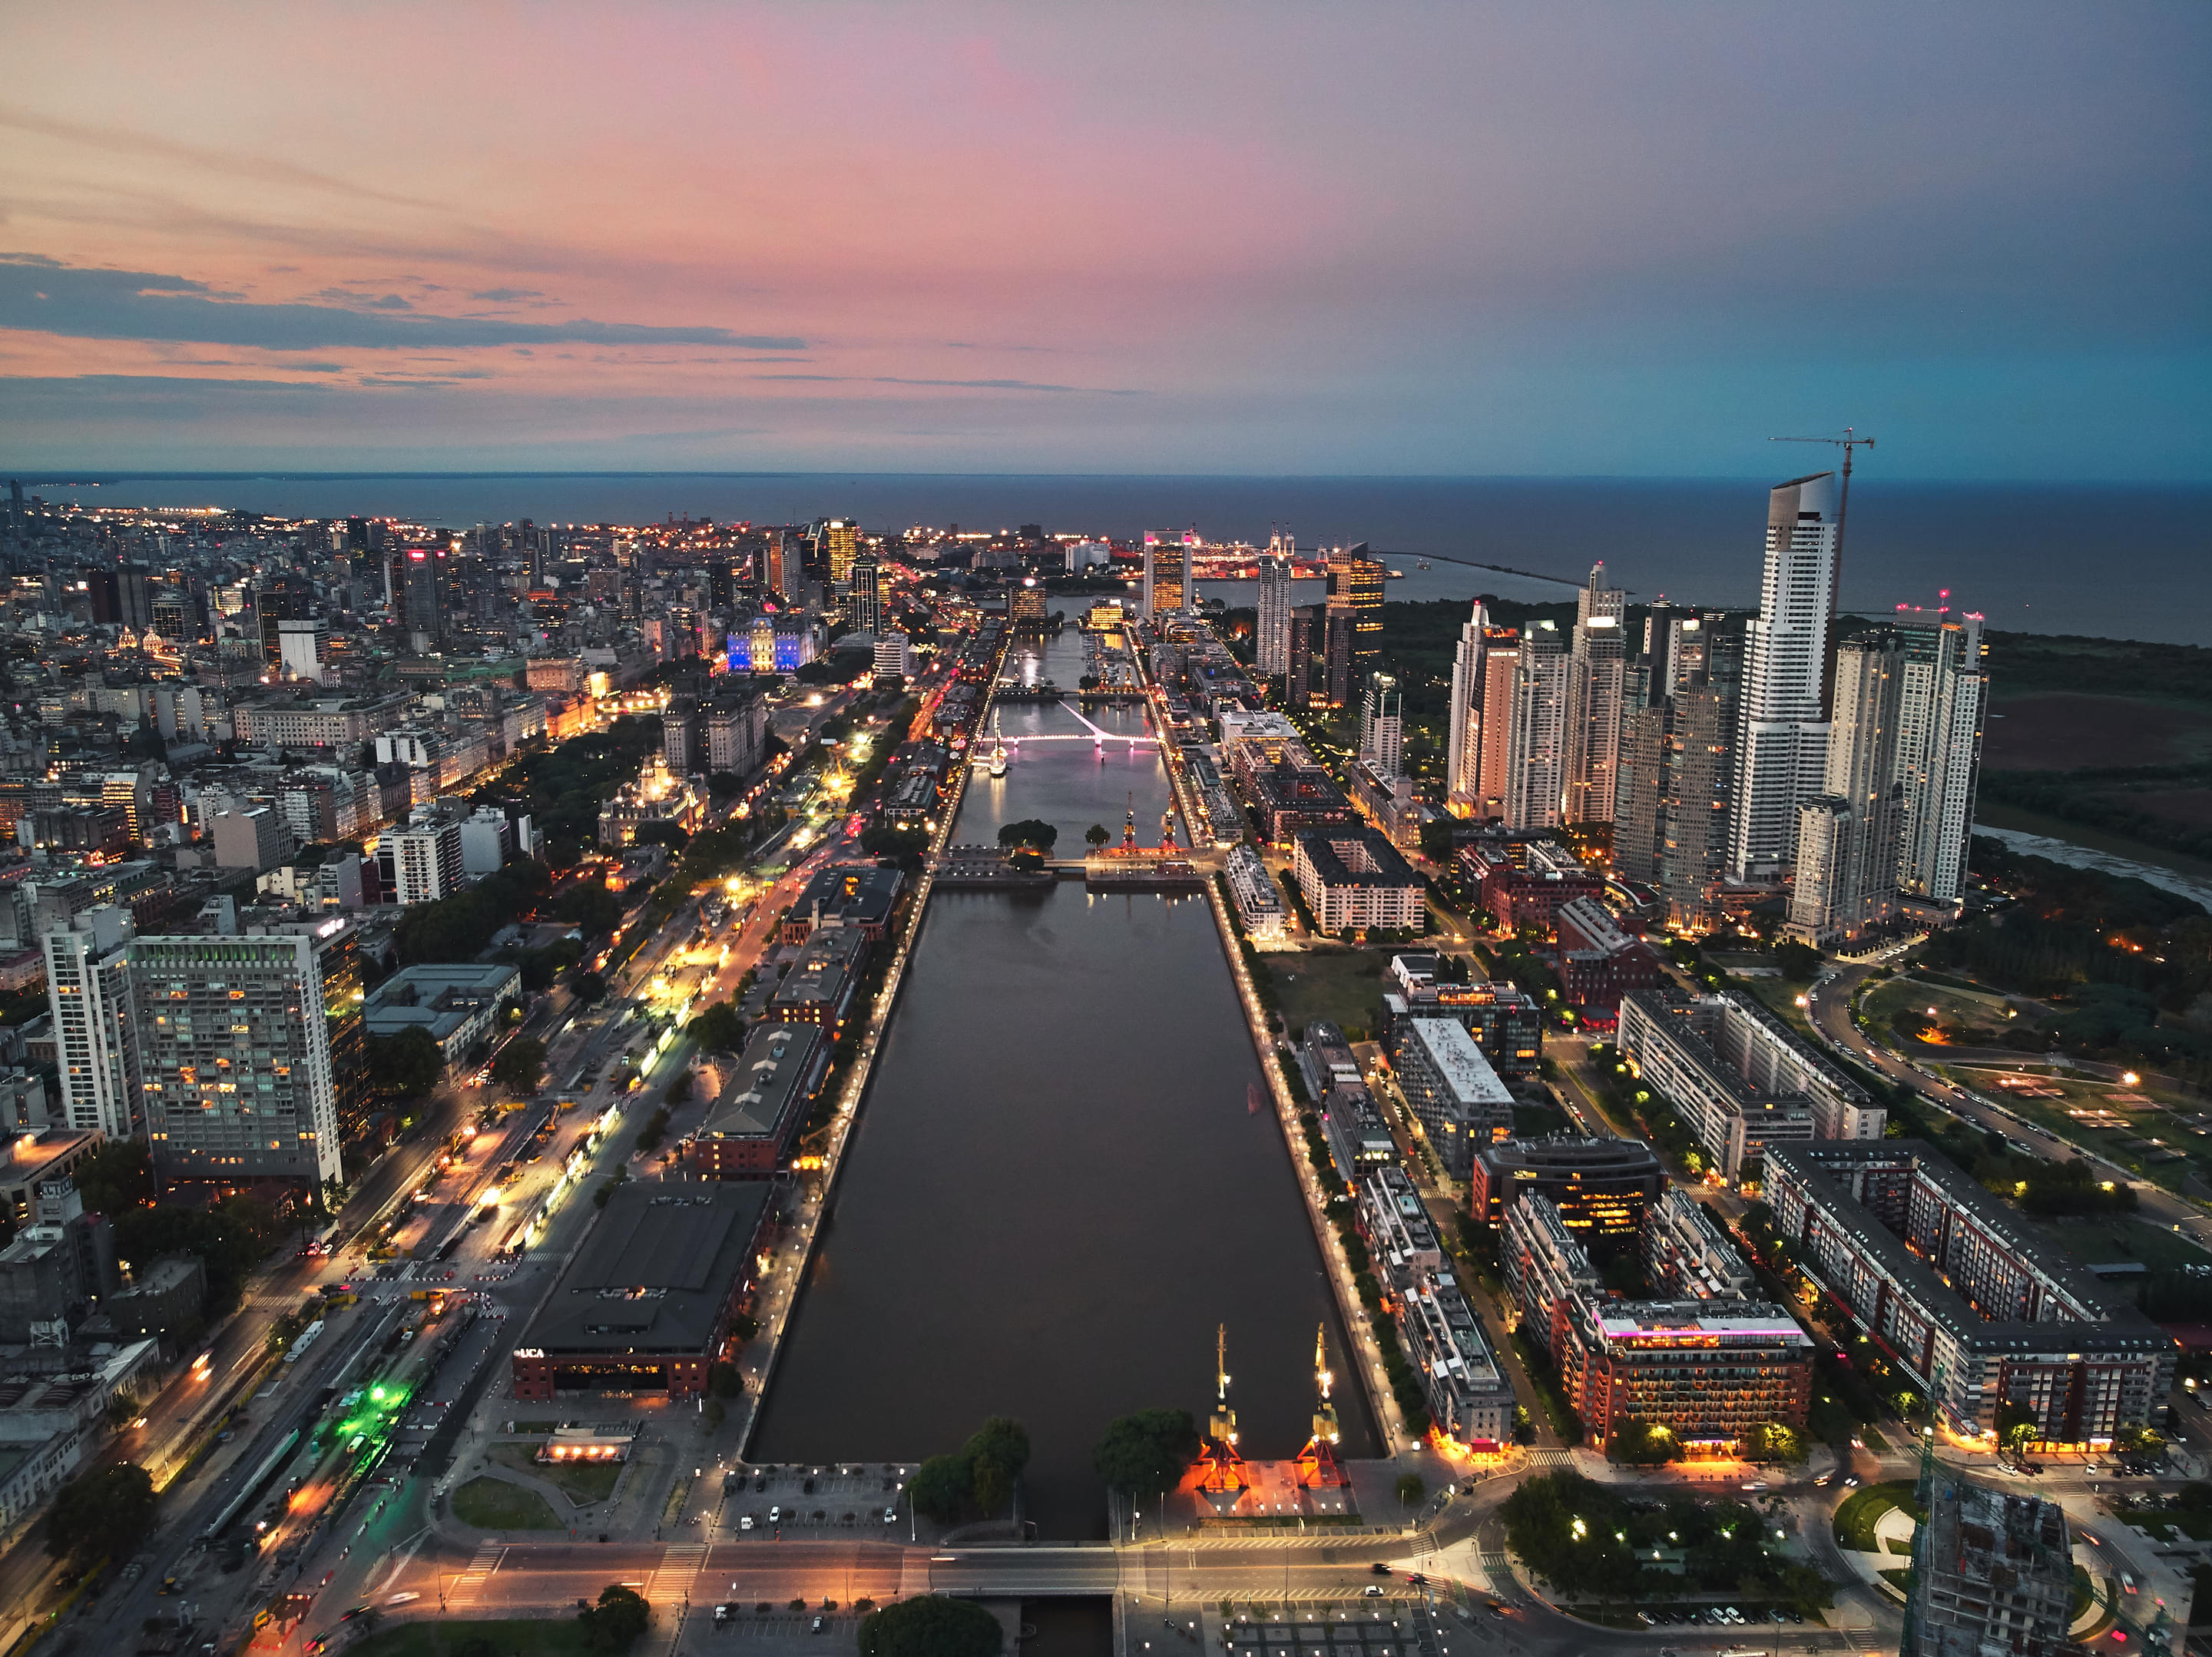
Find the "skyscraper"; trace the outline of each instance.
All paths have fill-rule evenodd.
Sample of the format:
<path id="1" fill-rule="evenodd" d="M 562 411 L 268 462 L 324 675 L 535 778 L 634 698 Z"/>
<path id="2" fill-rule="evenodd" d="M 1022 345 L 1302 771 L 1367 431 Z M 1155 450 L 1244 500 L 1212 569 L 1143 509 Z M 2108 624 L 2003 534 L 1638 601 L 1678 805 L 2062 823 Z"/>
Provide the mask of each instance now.
<path id="1" fill-rule="evenodd" d="M 1338 706 L 1348 702 L 1351 688 L 1380 667 L 1386 568 L 1370 555 L 1366 542 L 1346 548 L 1333 548 L 1328 555 L 1328 604 L 1333 619 L 1341 617 L 1348 629 L 1348 676 L 1344 691 L 1335 696 Z"/>
<path id="2" fill-rule="evenodd" d="M 1382 776 L 1402 777 L 1403 695 L 1395 677 L 1378 672 L 1368 674 L 1362 701 L 1359 757 L 1371 764 Z"/>
<path id="3" fill-rule="evenodd" d="M 1899 859 L 1897 838 L 1905 786 L 1898 780 L 1898 718 L 1904 666 L 1903 642 L 1894 631 L 1885 629 L 1844 642 L 1837 651 L 1833 679 L 1833 721 L 1826 758 L 1823 793 L 1800 806 L 1796 877 L 1791 897 L 1789 929 L 1793 936 L 1820 945 L 1857 937 L 1894 915 Z"/>
<path id="4" fill-rule="evenodd" d="M 1145 616 L 1154 620 L 1178 612 L 1192 601 L 1192 559 L 1199 539 L 1194 528 L 1179 534 L 1172 531 L 1145 531 L 1143 539 L 1142 594 Z"/>
<path id="5" fill-rule="evenodd" d="M 1482 665 L 1482 722 L 1480 745 L 1480 758 L 1474 815 L 1481 819 L 1500 818 L 1505 813 L 1512 767 L 1514 710 L 1522 649 L 1521 634 L 1516 630 L 1492 628 L 1486 631 Z"/>
<path id="6" fill-rule="evenodd" d="M 1612 822 L 1614 817 L 1614 795 L 1621 727 L 1626 708 L 1625 590 L 1605 587 L 1602 562 L 1594 566 L 1585 585 L 1577 594 L 1577 618 L 1573 639 L 1566 764 L 1566 821 Z"/>
<path id="7" fill-rule="evenodd" d="M 1686 620 L 1677 628 L 1676 687 L 1670 699 L 1665 752 L 1658 882 L 1670 925 L 1692 927 L 1706 917 L 1711 895 L 1725 872 L 1735 766 L 1734 754 L 1743 662 L 1744 633 L 1740 628 L 1720 626 L 1710 616 L 1693 628 Z"/>
<path id="8" fill-rule="evenodd" d="M 1291 612 L 1285 680 L 1284 699 L 1286 706 L 1303 710 L 1313 704 L 1317 681 L 1325 675 L 1327 645 L 1325 607 L 1318 604 L 1292 607 Z"/>
<path id="9" fill-rule="evenodd" d="M 1462 624 L 1455 653 L 1449 696 L 1446 764 L 1447 805 L 1455 814 L 1479 816 L 1481 741 L 1483 731 L 1484 655 L 1489 617 L 1480 597 L 1474 603 L 1469 619 Z"/>
<path id="10" fill-rule="evenodd" d="M 1749 624 L 1736 755 L 1737 772 L 1729 856 L 1729 873 L 1741 880 L 1771 880 L 1795 860 L 1799 806 L 1822 792 L 1829 731 L 1832 635 L 1838 580 L 1840 500 L 1836 474 L 1823 472 L 1787 481 L 1771 490 L 1759 615 Z"/>
<path id="11" fill-rule="evenodd" d="M 1289 666 L 1291 586 L 1291 559 L 1295 551 L 1292 539 L 1286 532 L 1272 535 L 1267 554 L 1261 559 L 1258 570 L 1255 636 L 1255 664 L 1260 675 L 1271 679 L 1286 674 Z"/>
<path id="12" fill-rule="evenodd" d="M 1652 886 L 1658 880 L 1664 832 L 1667 758 L 1672 731 L 1672 708 L 1668 700 L 1655 698 L 1629 710 L 1623 721 L 1620 743 L 1612 847 L 1612 868 L 1623 878 Z"/>
<path id="13" fill-rule="evenodd" d="M 821 529 L 819 539 L 833 588 L 843 591 L 850 581 L 852 564 L 859 551 L 859 535 L 857 525 L 851 521 L 838 518 L 826 521 Z"/>
<path id="14" fill-rule="evenodd" d="M 1553 624 L 1547 621 L 1522 630 L 1512 697 L 1504 819 L 1508 828 L 1521 829 L 1561 826 L 1565 806 L 1572 660 Z"/>
<path id="15" fill-rule="evenodd" d="M 850 631 L 874 635 L 881 626 L 880 571 L 874 554 L 864 551 L 854 557 L 848 568 L 848 622 Z"/>
<path id="16" fill-rule="evenodd" d="M 1978 780 L 1988 683 L 1984 661 L 1983 617 L 1942 610 L 1901 610 L 1893 622 L 1904 649 L 1898 728 L 1897 776 L 1903 787 L 1898 887 L 1907 898 L 1951 907 L 1959 901 Z"/>
<path id="17" fill-rule="evenodd" d="M 340 1136 L 320 974 L 309 935 L 143 937 L 128 944 L 129 970 L 148 1130 L 157 1171 L 165 1179 L 288 1178 L 318 1185 L 339 1174 Z"/>
<path id="18" fill-rule="evenodd" d="M 125 1140 L 144 1132 L 126 953 L 133 929 L 128 910 L 107 905 L 74 916 L 68 929 L 49 931 L 43 940 L 64 1120 L 70 1128 Z"/>

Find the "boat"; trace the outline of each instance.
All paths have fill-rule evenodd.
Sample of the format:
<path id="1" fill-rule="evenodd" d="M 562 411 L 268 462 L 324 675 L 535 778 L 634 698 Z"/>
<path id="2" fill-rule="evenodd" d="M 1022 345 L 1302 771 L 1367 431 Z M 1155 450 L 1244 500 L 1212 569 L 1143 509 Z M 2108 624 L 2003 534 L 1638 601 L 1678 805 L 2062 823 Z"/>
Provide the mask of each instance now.
<path id="1" fill-rule="evenodd" d="M 1262 1109 L 1262 1094 L 1257 1082 L 1248 1084 L 1248 1115 L 1258 1115 Z"/>
<path id="2" fill-rule="evenodd" d="M 1006 752 L 1003 742 L 994 745 L 990 758 L 989 775 L 994 778 L 1003 778 L 1007 773 Z"/>

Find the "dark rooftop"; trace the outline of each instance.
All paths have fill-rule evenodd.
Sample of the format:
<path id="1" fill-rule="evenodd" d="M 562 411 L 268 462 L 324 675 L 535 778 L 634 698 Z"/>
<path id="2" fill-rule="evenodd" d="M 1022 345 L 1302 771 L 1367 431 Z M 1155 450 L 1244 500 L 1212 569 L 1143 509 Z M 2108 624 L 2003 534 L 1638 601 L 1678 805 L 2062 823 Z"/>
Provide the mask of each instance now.
<path id="1" fill-rule="evenodd" d="M 752 1264 L 750 1258 L 773 1191 L 766 1181 L 702 1183 L 630 1182 L 616 1188 L 581 1249 L 529 1326 L 520 1344 L 553 1355 L 631 1352 L 705 1353 L 715 1340 L 721 1313 Z"/>

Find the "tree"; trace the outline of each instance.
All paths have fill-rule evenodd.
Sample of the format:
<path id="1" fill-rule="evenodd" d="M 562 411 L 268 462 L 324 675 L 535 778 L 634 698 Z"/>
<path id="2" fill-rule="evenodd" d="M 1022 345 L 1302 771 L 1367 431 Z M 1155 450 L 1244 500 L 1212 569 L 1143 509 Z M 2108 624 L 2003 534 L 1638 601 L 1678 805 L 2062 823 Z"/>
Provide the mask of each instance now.
<path id="1" fill-rule="evenodd" d="M 965 1514 L 973 1493 L 973 1473 L 964 1453 L 934 1456 L 921 1464 L 909 1483 L 908 1494 L 915 1511 L 926 1517 L 949 1524 Z"/>
<path id="2" fill-rule="evenodd" d="M 1057 826 L 1042 819 L 1018 819 L 1002 825 L 998 832 L 997 841 L 1003 848 L 1028 847 L 1048 856 L 1057 838 Z"/>
<path id="3" fill-rule="evenodd" d="M 1776 945 L 1773 953 L 1777 966 L 1785 978 L 1792 982 L 1802 983 L 1810 982 L 1819 972 L 1822 959 L 1821 953 L 1814 947 L 1796 940 L 1788 940 Z"/>
<path id="4" fill-rule="evenodd" d="M 1107 1484 L 1127 1496 L 1140 1500 L 1161 1494 L 1176 1483 L 1200 1451 L 1200 1439 L 1194 1419 L 1188 1410 L 1159 1409 L 1134 1413 L 1113 1421 L 1094 1450 L 1094 1468 Z"/>
<path id="5" fill-rule="evenodd" d="M 99 1555 L 119 1558 L 135 1552 L 152 1529 L 156 1498 L 149 1474 L 134 1464 L 124 1463 L 90 1472 L 63 1486 L 55 1496 L 47 1520 L 46 1550 L 52 1556 L 88 1558 Z"/>
<path id="6" fill-rule="evenodd" d="M 147 1144 L 143 1140 L 109 1140 L 76 1163 L 72 1179 L 87 1210 L 114 1216 L 153 1203 L 157 1194 Z"/>
<path id="7" fill-rule="evenodd" d="M 1395 1483 L 1395 1493 L 1401 1506 L 1411 1508 L 1417 1505 L 1425 1495 L 1425 1482 L 1418 1473 L 1408 1473 L 1401 1477 Z"/>
<path id="8" fill-rule="evenodd" d="M 588 1650 L 611 1656 L 627 1651 L 645 1631 L 650 1621 L 649 1605 L 644 1598 L 630 1588 L 611 1583 L 603 1589 L 596 1605 L 580 1609 L 577 1619 L 583 1630 L 583 1642 Z"/>
<path id="9" fill-rule="evenodd" d="M 1012 1417 L 993 1416 L 969 1440 L 963 1451 L 970 1468 L 971 1494 L 975 1505 L 986 1514 L 995 1514 L 1011 1501 L 1013 1486 L 1030 1459 L 1030 1445 L 1026 1428 Z"/>
<path id="10" fill-rule="evenodd" d="M 1662 1425 L 1640 1420 L 1625 1419 L 1607 1446 L 1608 1459 L 1632 1465 L 1660 1465 L 1676 1459 L 1680 1452 L 1673 1434 Z"/>
<path id="11" fill-rule="evenodd" d="M 1095 848 L 1102 848 L 1109 844 L 1111 838 L 1110 832 L 1102 824 L 1094 824 L 1085 831 L 1085 838 L 1087 844 Z"/>
<path id="12" fill-rule="evenodd" d="M 1422 825 L 1419 832 L 1419 844 L 1422 854 L 1434 862 L 1445 863 L 1450 857 L 1454 848 L 1455 822 L 1447 819 L 1438 819 Z"/>
<path id="13" fill-rule="evenodd" d="M 370 1037 L 367 1042 L 368 1069 L 380 1093 L 389 1097 L 404 1100 L 421 1099 L 431 1093 L 443 1078 L 445 1067 L 444 1053 L 434 1038 L 425 1029 L 411 1026 L 390 1038 Z"/>
<path id="14" fill-rule="evenodd" d="M 692 1018 L 687 1033 L 702 1052 L 743 1052 L 746 1027 L 733 1000 L 714 1003 Z"/>
<path id="15" fill-rule="evenodd" d="M 996 1657 L 1002 1647 L 1003 1633 L 997 1618 L 977 1603 L 933 1595 L 922 1595 L 871 1611 L 862 1621 L 858 1636 L 861 1657 Z"/>
<path id="16" fill-rule="evenodd" d="M 593 1005 L 605 999 L 607 990 L 605 980 L 600 974 L 580 967 L 571 972 L 568 981 L 572 993 L 579 1002 L 586 1005 Z"/>
<path id="17" fill-rule="evenodd" d="M 532 1038 L 517 1038 L 504 1047 L 490 1065 L 490 1078 L 493 1083 L 517 1098 L 535 1094 L 543 1081 L 546 1052 L 543 1043 Z"/>
<path id="18" fill-rule="evenodd" d="M 1995 1425 L 2001 1447 L 2017 1456 L 2037 1435 L 2040 1423 L 2035 1413 L 2025 1405 L 2007 1398 L 1999 1404 Z"/>

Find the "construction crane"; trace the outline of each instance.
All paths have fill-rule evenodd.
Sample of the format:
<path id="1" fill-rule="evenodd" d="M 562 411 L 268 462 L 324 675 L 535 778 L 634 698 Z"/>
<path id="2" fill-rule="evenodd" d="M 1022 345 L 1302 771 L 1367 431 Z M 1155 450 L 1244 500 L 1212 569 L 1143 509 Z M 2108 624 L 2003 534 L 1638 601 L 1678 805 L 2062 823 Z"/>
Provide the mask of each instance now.
<path id="1" fill-rule="evenodd" d="M 1875 446 L 1875 439 L 1870 436 L 1863 438 L 1856 436 L 1855 428 L 1846 427 L 1843 436 L 1789 436 L 1771 437 L 1767 441 L 1820 443 L 1840 447 L 1844 452 L 1838 515 L 1837 550 L 1839 557 L 1847 518 L 1849 486 L 1853 467 L 1853 450 L 1860 446 L 1870 449 Z"/>

